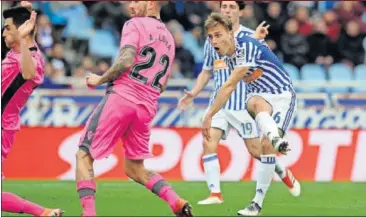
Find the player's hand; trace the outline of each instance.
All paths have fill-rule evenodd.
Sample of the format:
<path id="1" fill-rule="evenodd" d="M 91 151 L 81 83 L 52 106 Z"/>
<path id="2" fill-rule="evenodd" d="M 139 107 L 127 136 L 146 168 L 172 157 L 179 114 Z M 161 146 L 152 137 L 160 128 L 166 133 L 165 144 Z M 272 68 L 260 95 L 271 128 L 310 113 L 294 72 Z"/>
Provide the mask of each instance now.
<path id="1" fill-rule="evenodd" d="M 257 40 L 262 40 L 266 38 L 266 37 L 269 33 L 268 28 L 269 30 L 270 25 L 265 25 L 266 23 L 264 20 L 256 29 L 254 36 Z"/>
<path id="2" fill-rule="evenodd" d="M 97 86 L 101 85 L 101 78 L 103 77 L 98 75 L 91 73 L 90 72 L 86 78 L 86 80 L 87 86 L 93 88 Z"/>
<path id="3" fill-rule="evenodd" d="M 34 11 L 31 12 L 31 17 L 21 25 L 18 29 L 18 37 L 20 37 L 20 39 L 24 39 L 27 35 L 29 35 L 32 30 L 34 30 L 36 21 L 37 13 Z"/>
<path id="4" fill-rule="evenodd" d="M 20 4 L 21 7 L 24 7 L 30 10 L 34 9 L 33 8 L 32 3 L 27 1 L 21 1 Z"/>
<path id="5" fill-rule="evenodd" d="M 185 95 L 179 100 L 178 104 L 178 108 L 182 110 L 185 110 L 186 109 L 191 105 L 194 98 L 194 94 L 190 91 L 184 90 Z"/>
<path id="6" fill-rule="evenodd" d="M 212 115 L 210 113 L 206 113 L 206 114 L 203 119 L 203 122 L 201 130 L 202 130 L 202 134 L 205 140 L 210 141 L 211 137 L 210 136 L 211 123 L 212 119 Z"/>

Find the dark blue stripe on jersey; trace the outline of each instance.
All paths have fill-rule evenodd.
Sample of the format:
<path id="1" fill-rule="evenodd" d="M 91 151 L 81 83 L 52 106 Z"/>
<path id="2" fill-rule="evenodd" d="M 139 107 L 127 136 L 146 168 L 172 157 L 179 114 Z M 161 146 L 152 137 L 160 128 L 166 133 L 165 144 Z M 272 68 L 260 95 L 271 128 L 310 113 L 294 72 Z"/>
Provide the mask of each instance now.
<path id="1" fill-rule="evenodd" d="M 262 64 L 274 69 L 275 70 L 276 70 L 281 77 L 289 83 L 291 83 L 291 81 L 289 77 L 286 72 L 285 72 L 281 70 L 279 70 L 280 68 L 274 64 L 270 62 L 266 61 L 262 62 L 264 61 L 257 61 L 260 62 Z"/>
<path id="2" fill-rule="evenodd" d="M 265 74 L 260 77 L 262 77 L 266 79 L 276 87 L 276 89 L 280 89 L 281 88 L 275 81 Z"/>
<path id="3" fill-rule="evenodd" d="M 211 68 L 213 67 L 213 56 L 211 55 L 209 55 L 208 63 Z M 210 46 L 208 46 L 208 52 L 211 53 L 212 53 L 212 47 Z"/>
<path id="4" fill-rule="evenodd" d="M 285 70 L 278 66 L 274 64 L 272 64 L 274 68 L 278 69 L 276 70 L 280 72 L 279 74 L 283 76 L 283 78 L 289 82 L 290 84 L 291 82 L 291 80 L 288 74 Z"/>
<path id="5" fill-rule="evenodd" d="M 266 89 L 264 85 L 263 87 L 259 82 L 252 82 L 248 84 L 248 86 L 253 85 L 254 85 L 260 90 L 261 89 L 265 90 Z"/>
<path id="6" fill-rule="evenodd" d="M 292 117 L 293 113 L 295 109 L 296 101 L 296 95 L 293 90 L 292 88 L 290 91 L 292 95 L 291 99 L 290 108 L 287 113 L 286 116 L 283 127 L 283 130 L 286 130 L 288 127 L 290 123 L 290 121 Z"/>
<path id="7" fill-rule="evenodd" d="M 1 114 L 3 114 L 8 104 L 13 97 L 16 93 L 26 82 L 27 81 L 23 78 L 22 73 L 19 72 L 18 74 L 11 83 L 6 90 L 3 95 L 1 99 Z"/>
<path id="8" fill-rule="evenodd" d="M 258 83 L 262 83 L 266 88 L 263 89 L 269 91 L 272 93 L 275 91 L 273 87 L 271 85 L 270 81 L 266 81 L 265 77 L 263 77 L 263 74 L 261 78 L 257 80 Z"/>
<path id="9" fill-rule="evenodd" d="M 234 93 L 234 100 L 233 98 L 234 102 L 238 102 L 237 101 L 237 95 L 238 93 L 235 88 Z M 236 109 L 236 103 L 234 105 L 234 109 Z M 231 101 L 231 100 L 230 99 L 230 101 Z"/>
<path id="10" fill-rule="evenodd" d="M 249 43 L 246 43 L 245 46 L 245 58 L 246 62 L 249 62 L 249 54 L 250 50 L 249 47 Z"/>
<path id="11" fill-rule="evenodd" d="M 281 78 L 276 75 L 278 74 L 272 73 L 271 76 L 273 76 L 276 80 L 276 81 L 280 82 L 283 86 L 288 85 L 288 83 L 285 83 Z M 268 71 L 268 69 L 264 67 L 266 67 L 270 68 L 269 66 L 265 66 L 263 63 L 259 68 L 260 68 L 265 71 Z"/>
<path id="12" fill-rule="evenodd" d="M 251 62 L 255 61 L 255 59 L 256 55 L 257 57 L 257 46 L 254 46 L 254 44 L 250 43 L 250 47 L 252 47 L 252 52 L 250 58 L 251 56 L 250 61 Z"/>
<path id="13" fill-rule="evenodd" d="M 242 98 L 240 95 L 239 104 L 239 109 L 242 110 L 243 108 L 243 104 L 244 104 L 242 100 Z M 239 90 L 241 94 L 243 90 L 243 84 L 241 81 L 239 84 Z"/>
<path id="14" fill-rule="evenodd" d="M 284 86 L 288 86 L 291 85 L 291 81 L 289 81 L 286 79 L 281 79 L 278 75 L 282 76 L 281 75 L 281 73 L 274 73 L 268 70 L 266 70 L 270 76 L 272 76 Z M 267 67 L 269 67 L 268 65 Z"/>

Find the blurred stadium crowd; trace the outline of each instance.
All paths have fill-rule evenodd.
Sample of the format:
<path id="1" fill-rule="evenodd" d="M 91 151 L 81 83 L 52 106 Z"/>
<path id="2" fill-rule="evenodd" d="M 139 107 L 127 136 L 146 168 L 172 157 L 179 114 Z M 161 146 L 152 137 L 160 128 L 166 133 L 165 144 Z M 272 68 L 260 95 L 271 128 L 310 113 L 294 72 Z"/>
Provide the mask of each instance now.
<path id="1" fill-rule="evenodd" d="M 291 75 L 295 79 L 305 79 L 309 76 L 314 76 L 314 69 L 319 79 L 332 80 L 333 78 L 343 80 L 366 80 L 365 54 L 366 46 L 366 2 L 348 1 L 327 1 L 317 2 L 313 1 L 283 2 L 261 1 L 263 2 L 248 2 L 241 19 L 241 24 L 254 30 L 258 24 L 265 20 L 270 26 L 270 33 L 266 41 L 269 46 L 285 64 Z M 89 72 L 102 73 L 106 71 L 118 53 L 120 35 L 123 25 L 129 18 L 128 2 L 89 2 L 69 1 L 67 2 L 33 2 L 34 6 L 38 13 L 37 24 L 37 41 L 45 53 L 47 62 L 45 69 L 46 78 L 42 88 L 86 88 L 85 81 L 85 75 Z M 176 45 L 176 57 L 172 78 L 196 78 L 201 69 L 203 60 L 203 47 L 206 39 L 203 23 L 208 14 L 214 11 L 219 11 L 219 2 L 213 1 L 204 2 L 180 1 L 172 1 L 162 7 L 161 18 L 167 24 L 175 39 Z M 17 4 L 17 2 L 2 2 L 2 10 Z M 3 45 L 2 54 L 2 59 L 6 51 Z M 308 75 L 309 70 L 313 72 Z"/>

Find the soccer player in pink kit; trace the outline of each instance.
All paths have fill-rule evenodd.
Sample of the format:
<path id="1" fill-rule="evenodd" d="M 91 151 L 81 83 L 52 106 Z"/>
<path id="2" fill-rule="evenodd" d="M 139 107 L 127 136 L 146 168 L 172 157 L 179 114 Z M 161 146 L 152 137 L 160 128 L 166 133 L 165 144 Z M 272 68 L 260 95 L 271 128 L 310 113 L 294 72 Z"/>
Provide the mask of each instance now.
<path id="1" fill-rule="evenodd" d="M 99 159 L 108 157 L 112 152 L 118 140 L 122 139 L 125 152 L 125 172 L 128 177 L 145 186 L 155 194 L 168 203 L 173 212 L 179 216 L 192 216 L 190 204 L 178 196 L 166 181 L 157 173 L 147 170 L 144 166 L 144 160 L 152 156 L 149 150 L 150 124 L 157 111 L 158 99 L 161 93 L 165 88 L 171 69 L 175 54 L 174 40 L 164 23 L 160 19 L 160 4 L 155 1 L 132 1 L 129 6 L 133 18 L 126 22 L 123 28 L 120 46 L 120 53 L 115 64 L 101 76 L 89 74 L 87 78 L 87 85 L 93 87 L 109 82 L 106 95 L 89 118 L 80 140 L 79 149 L 76 155 L 77 159 L 76 177 L 77 189 L 83 209 L 83 216 L 96 216 L 95 201 L 96 184 L 94 178 L 93 161 Z"/>
<path id="2" fill-rule="evenodd" d="M 43 72 L 43 57 L 34 40 L 34 30 L 36 15 L 35 11 L 31 12 L 26 7 L 16 7 L 4 11 L 3 16 L 5 20 L 3 36 L 7 47 L 11 50 L 7 53 L 6 57 L 2 62 L 2 80 L 1 85 L 2 105 L 1 110 L 2 130 L 1 128 L 2 164 L 5 161 L 13 143 L 16 131 L 20 130 L 20 112 L 35 88 L 43 82 L 44 75 Z M 37 216 L 60 216 L 63 212 L 59 209 L 51 209 L 45 208 L 39 205 L 23 199 L 16 195 L 8 192 L 2 192 L 1 210 L 6 212 L 19 213 L 25 213 Z"/>

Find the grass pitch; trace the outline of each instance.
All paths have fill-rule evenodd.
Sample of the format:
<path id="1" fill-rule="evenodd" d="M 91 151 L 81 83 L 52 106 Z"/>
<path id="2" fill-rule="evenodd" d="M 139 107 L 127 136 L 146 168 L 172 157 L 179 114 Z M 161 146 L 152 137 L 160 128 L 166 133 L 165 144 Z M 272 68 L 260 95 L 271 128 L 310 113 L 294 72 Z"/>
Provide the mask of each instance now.
<path id="1" fill-rule="evenodd" d="M 294 216 L 331 216 L 366 216 L 366 183 L 314 183 L 306 182 L 302 184 L 302 194 L 299 198 L 295 198 L 290 195 L 286 187 L 281 183 L 273 183 L 267 195 L 261 215 Z M 165 203 L 141 186 L 132 182 L 102 181 L 98 181 L 97 192 L 97 208 L 98 216 L 173 216 L 169 208 Z M 207 185 L 203 182 L 172 182 L 171 184 L 182 197 L 189 200 L 193 207 L 194 216 L 235 216 L 238 210 L 249 204 L 255 193 L 255 182 L 226 182 L 222 183 L 222 189 L 225 203 L 221 205 L 208 205 L 204 206 L 196 205 L 198 201 L 205 198 L 208 194 Z M 74 182 L 64 181 L 5 181 L 2 182 L 2 190 L 12 192 L 47 207 L 59 207 L 66 211 L 64 216 L 80 216 L 81 212 L 80 205 Z M 2 216 L 17 216 L 20 214 L 11 214 L 2 212 Z"/>

